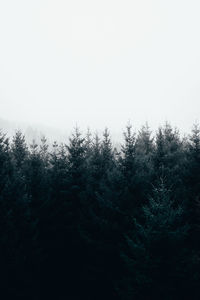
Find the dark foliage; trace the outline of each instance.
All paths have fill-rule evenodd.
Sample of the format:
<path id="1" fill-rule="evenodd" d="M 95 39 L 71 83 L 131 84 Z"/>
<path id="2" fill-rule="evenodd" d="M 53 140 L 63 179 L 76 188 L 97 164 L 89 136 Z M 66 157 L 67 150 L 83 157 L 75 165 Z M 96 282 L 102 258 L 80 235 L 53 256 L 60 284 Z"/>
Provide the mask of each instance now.
<path id="1" fill-rule="evenodd" d="M 84 137 L 76 127 L 67 144 L 59 145 L 55 142 L 51 147 L 43 136 L 39 146 L 33 141 L 31 145 L 27 145 L 23 134 L 17 131 L 11 142 L 1 130 L 0 135 L 0 290 L 2 299 L 19 299 L 42 300 L 46 299 L 71 300 L 85 299 L 92 300 L 113 299 L 117 300 L 152 299 L 200 299 L 200 127 L 196 123 L 190 136 L 181 138 L 178 131 L 166 123 L 153 137 L 147 124 L 136 134 L 129 123 L 124 133 L 124 142 L 119 150 L 113 147 L 108 129 L 104 130 L 102 138 L 97 135 L 92 136 L 89 130 Z"/>

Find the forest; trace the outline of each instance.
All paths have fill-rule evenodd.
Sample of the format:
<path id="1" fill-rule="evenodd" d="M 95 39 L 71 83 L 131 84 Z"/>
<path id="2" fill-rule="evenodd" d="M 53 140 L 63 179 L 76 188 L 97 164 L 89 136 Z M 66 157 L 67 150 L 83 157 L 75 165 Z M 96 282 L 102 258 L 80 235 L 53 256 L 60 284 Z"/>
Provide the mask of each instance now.
<path id="1" fill-rule="evenodd" d="M 177 128 L 166 123 L 153 134 L 147 123 L 136 131 L 130 123 L 124 130 L 121 147 L 114 147 L 111 135 L 106 127 L 101 136 L 88 132 L 84 134 L 76 127 L 66 143 L 49 145 L 44 136 L 38 144 L 34 141 L 29 145 L 22 132 L 18 131 L 9 139 L 2 128 L 0 135 L 0 287 L 1 299 L 58 300 L 137 300 L 150 299 L 157 300 L 200 299 L 200 125 L 196 122 L 188 135 L 181 135 Z"/>

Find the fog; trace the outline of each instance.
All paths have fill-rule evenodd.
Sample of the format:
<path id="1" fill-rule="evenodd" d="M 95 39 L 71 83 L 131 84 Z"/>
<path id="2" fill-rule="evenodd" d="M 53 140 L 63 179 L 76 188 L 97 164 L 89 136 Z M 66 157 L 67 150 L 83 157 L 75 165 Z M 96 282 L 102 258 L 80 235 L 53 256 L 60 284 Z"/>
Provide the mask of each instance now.
<path id="1" fill-rule="evenodd" d="M 17 121 L 54 127 L 60 129 L 70 129 L 76 124 L 83 128 L 101 129 L 106 126 L 115 131 L 120 131 L 129 120 L 137 127 L 147 121 L 152 128 L 156 128 L 160 124 L 167 120 L 184 131 L 190 130 L 193 122 L 199 119 L 200 111 L 200 41 L 199 37 L 200 25 L 199 11 L 200 7 L 199 1 L 171 0 L 166 1 L 150 0 L 126 0 L 122 1 L 114 0 L 90 1 L 43 0 L 27 1 L 1 0 L 0 5 L 0 117 L 12 121 Z"/>

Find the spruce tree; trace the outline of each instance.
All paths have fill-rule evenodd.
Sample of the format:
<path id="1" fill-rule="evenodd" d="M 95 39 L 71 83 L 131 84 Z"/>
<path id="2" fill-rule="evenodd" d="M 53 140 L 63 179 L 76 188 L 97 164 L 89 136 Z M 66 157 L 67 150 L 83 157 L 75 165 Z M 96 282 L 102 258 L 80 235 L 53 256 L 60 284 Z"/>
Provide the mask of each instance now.
<path id="1" fill-rule="evenodd" d="M 12 153 L 15 163 L 17 170 L 22 169 L 26 159 L 27 159 L 28 155 L 28 148 L 25 140 L 25 136 L 23 135 L 21 131 L 16 131 L 15 135 L 13 138 L 12 144 L 11 147 Z"/>
<path id="2" fill-rule="evenodd" d="M 143 213 L 144 219 L 142 223 L 138 223 L 135 219 L 135 227 L 132 233 L 126 236 L 127 248 L 122 251 L 122 256 L 127 267 L 128 272 L 125 277 L 124 282 L 120 284 L 123 291 L 123 283 L 125 286 L 125 294 L 123 299 L 148 299 L 182 299 L 187 289 L 183 289 L 182 283 L 186 283 L 187 253 L 184 248 L 184 244 L 186 240 L 188 232 L 188 226 L 184 221 L 184 208 L 176 205 L 173 200 L 173 192 L 166 188 L 164 181 L 162 179 L 160 183 L 153 191 L 153 195 L 149 200 L 149 204 L 143 207 Z"/>
<path id="3" fill-rule="evenodd" d="M 200 251 L 200 239 L 199 235 L 200 231 L 200 216 L 199 212 L 200 192 L 200 171 L 199 173 L 200 167 L 200 127 L 198 123 L 193 124 L 192 134 L 189 137 L 187 155 L 187 162 L 185 174 L 185 183 L 187 187 L 188 211 L 188 216 L 189 222 L 191 226 L 190 237 L 190 245 L 196 249 L 196 250 Z"/>

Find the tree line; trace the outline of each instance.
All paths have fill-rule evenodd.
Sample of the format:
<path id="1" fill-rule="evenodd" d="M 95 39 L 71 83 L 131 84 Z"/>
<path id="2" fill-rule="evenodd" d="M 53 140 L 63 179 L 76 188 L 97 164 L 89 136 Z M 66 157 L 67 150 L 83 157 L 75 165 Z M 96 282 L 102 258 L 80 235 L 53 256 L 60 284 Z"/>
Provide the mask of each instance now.
<path id="1" fill-rule="evenodd" d="M 33 141 L 31 145 L 27 145 L 24 135 L 18 130 L 11 140 L 1 130 L 0 139 L 0 291 L 4 299 L 19 299 L 42 300 L 47 299 L 92 300 L 113 299 L 117 300 L 150 299 L 200 299 L 200 126 L 196 123 L 188 136 L 181 137 L 178 130 L 167 123 L 153 135 L 146 123 L 137 133 L 129 123 L 124 132 L 124 140 L 119 150 L 113 147 L 109 131 L 105 129 L 102 136 L 88 132 L 84 136 L 77 127 L 75 128 L 67 144 L 58 144 L 54 142 L 51 149 L 44 137 L 39 145 Z"/>

